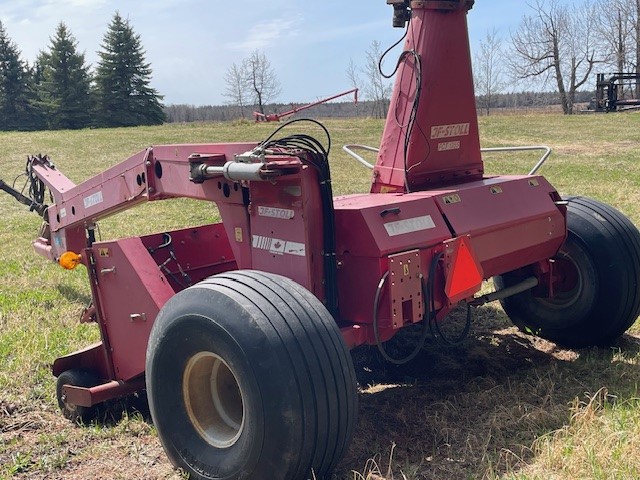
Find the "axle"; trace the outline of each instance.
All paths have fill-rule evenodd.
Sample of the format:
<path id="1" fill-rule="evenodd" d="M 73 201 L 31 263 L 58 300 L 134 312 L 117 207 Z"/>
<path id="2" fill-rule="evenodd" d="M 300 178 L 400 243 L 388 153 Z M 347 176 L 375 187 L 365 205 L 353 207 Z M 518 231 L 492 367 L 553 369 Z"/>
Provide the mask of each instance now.
<path id="1" fill-rule="evenodd" d="M 30 210 L 35 212 L 44 217 L 48 205 L 38 203 L 34 200 L 24 195 L 23 194 L 7 184 L 2 180 L 0 178 L 0 190 L 2 190 L 14 197 L 17 201 L 29 207 Z"/>

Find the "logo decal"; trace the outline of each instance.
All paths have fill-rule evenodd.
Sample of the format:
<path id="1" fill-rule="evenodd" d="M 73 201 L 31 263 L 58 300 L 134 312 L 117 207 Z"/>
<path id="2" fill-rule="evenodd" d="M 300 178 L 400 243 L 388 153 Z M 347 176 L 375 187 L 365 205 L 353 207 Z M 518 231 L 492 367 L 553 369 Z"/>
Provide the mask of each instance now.
<path id="1" fill-rule="evenodd" d="M 89 196 L 84 198 L 83 201 L 85 209 L 86 209 L 99 204 L 103 202 L 103 196 L 102 191 L 99 191 Z"/>
<path id="2" fill-rule="evenodd" d="M 430 215 L 418 217 L 392 222 L 383 224 L 390 237 L 431 229 L 436 227 L 435 223 Z"/>
<path id="3" fill-rule="evenodd" d="M 467 136 L 469 135 L 470 125 L 469 123 L 460 123 L 462 124 L 457 124 L 434 126 L 431 129 L 431 139 L 437 139 L 454 137 Z"/>
<path id="4" fill-rule="evenodd" d="M 278 208 L 262 206 L 258 206 L 258 215 L 264 217 L 275 218 L 288 220 L 294 218 L 294 210 Z"/>

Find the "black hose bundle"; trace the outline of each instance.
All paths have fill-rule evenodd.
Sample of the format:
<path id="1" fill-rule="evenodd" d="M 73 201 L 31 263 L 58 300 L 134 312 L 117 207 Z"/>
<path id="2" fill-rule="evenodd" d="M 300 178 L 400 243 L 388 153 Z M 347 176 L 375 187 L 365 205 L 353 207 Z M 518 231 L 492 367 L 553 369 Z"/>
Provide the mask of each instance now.
<path id="1" fill-rule="evenodd" d="M 28 156 L 25 167 L 25 175 L 27 179 L 28 191 L 28 195 L 35 204 L 43 205 L 45 201 L 46 187 L 44 183 L 36 174 L 33 167 L 35 163 L 45 163 L 50 164 L 48 156 L 37 155 L 39 156 Z"/>
<path id="2" fill-rule="evenodd" d="M 257 147 L 262 150 L 276 150 L 272 154 L 295 154 L 294 150 L 303 151 L 305 155 L 297 155 L 303 162 L 311 166 L 317 171 L 319 183 L 323 218 L 323 257 L 325 281 L 325 293 L 327 301 L 327 309 L 336 318 L 338 311 L 337 273 L 335 230 L 335 220 L 330 170 L 328 158 L 331 147 L 331 139 L 327 128 L 316 120 L 308 119 L 294 119 L 284 124 L 277 129 Z M 318 140 L 308 134 L 296 134 L 274 140 L 276 134 L 289 125 L 301 122 L 310 122 L 320 127 L 328 138 L 326 147 Z"/>

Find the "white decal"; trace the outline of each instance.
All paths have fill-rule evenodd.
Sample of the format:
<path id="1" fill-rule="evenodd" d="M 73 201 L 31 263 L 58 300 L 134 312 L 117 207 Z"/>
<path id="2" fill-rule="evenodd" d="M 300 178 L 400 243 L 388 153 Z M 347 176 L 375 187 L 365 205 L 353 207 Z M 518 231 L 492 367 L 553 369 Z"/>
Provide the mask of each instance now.
<path id="1" fill-rule="evenodd" d="M 273 254 L 280 255 L 288 254 L 298 256 L 306 256 L 306 248 L 304 243 L 287 241 L 280 239 L 256 235 L 253 235 L 252 240 L 252 247 L 259 250 L 266 250 Z"/>
<path id="2" fill-rule="evenodd" d="M 285 253 L 298 256 L 306 256 L 306 248 L 304 243 L 292 242 L 286 242 Z"/>
<path id="3" fill-rule="evenodd" d="M 384 224 L 385 229 L 390 237 L 431 229 L 436 227 L 435 223 L 430 215 L 418 217 L 392 222 Z"/>
<path id="4" fill-rule="evenodd" d="M 460 141 L 455 141 L 451 142 L 447 142 L 439 143 L 438 146 L 438 151 L 442 152 L 443 151 L 457 150 L 460 149 Z"/>
<path id="5" fill-rule="evenodd" d="M 260 216 L 272 218 L 283 219 L 288 220 L 294 218 L 294 210 L 277 208 L 272 207 L 258 206 L 258 215 Z"/>
<path id="6" fill-rule="evenodd" d="M 60 211 L 59 216 L 60 214 L 60 218 L 64 218 L 68 215 L 67 214 L 66 208 L 61 208 Z"/>
<path id="7" fill-rule="evenodd" d="M 101 191 L 99 191 L 83 199 L 85 209 L 99 204 L 103 202 L 103 195 Z"/>
<path id="8" fill-rule="evenodd" d="M 445 125 L 435 126 L 431 127 L 431 139 L 436 139 L 454 137 L 465 136 L 469 135 L 469 131 L 470 123 L 462 123 L 460 124 Z"/>

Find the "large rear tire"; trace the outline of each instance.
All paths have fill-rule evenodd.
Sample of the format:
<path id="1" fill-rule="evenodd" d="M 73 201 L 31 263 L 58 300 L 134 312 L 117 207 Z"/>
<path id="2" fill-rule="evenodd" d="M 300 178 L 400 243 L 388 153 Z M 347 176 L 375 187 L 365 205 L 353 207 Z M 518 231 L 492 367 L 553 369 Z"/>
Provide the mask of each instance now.
<path id="1" fill-rule="evenodd" d="M 623 215 L 612 207 L 592 199 L 581 197 L 569 198 L 567 217 L 568 237 L 555 259 L 555 275 L 558 279 L 554 286 L 555 294 L 553 298 L 536 297 L 531 290 L 502 300 L 503 308 L 514 324 L 527 333 L 531 333 L 569 347 L 605 346 L 610 344 L 623 334 L 635 321 L 640 313 L 640 234 L 635 226 Z M 515 284 L 531 274 L 531 269 L 525 268 L 493 278 L 497 288 L 504 288 Z"/>
<path id="2" fill-rule="evenodd" d="M 333 469 L 348 445 L 354 428 L 357 406 L 355 375 L 350 354 L 333 319 L 321 302 L 309 292 L 285 277 L 254 271 L 237 271 L 217 275 L 177 294 L 163 307 L 152 329 L 147 351 L 146 380 L 151 414 L 164 448 L 172 463 L 186 471 L 192 479 L 282 479 L 325 478 Z"/>

